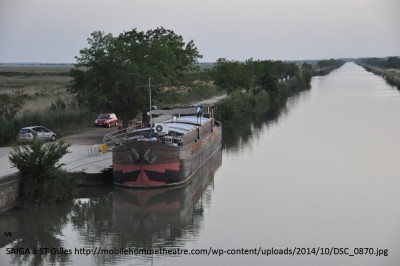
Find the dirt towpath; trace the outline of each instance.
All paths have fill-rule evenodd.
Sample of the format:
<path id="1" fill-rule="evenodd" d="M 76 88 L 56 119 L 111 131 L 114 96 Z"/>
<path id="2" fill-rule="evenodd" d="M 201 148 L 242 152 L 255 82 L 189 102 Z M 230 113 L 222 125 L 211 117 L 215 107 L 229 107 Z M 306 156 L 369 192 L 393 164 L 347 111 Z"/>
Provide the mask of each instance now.
<path id="1" fill-rule="evenodd" d="M 111 132 L 118 130 L 117 127 L 107 128 L 97 127 L 93 127 L 93 129 L 89 129 L 81 132 L 70 135 L 61 138 L 59 139 L 63 141 L 70 144 L 87 145 L 101 144 L 103 140 L 104 135 Z"/>

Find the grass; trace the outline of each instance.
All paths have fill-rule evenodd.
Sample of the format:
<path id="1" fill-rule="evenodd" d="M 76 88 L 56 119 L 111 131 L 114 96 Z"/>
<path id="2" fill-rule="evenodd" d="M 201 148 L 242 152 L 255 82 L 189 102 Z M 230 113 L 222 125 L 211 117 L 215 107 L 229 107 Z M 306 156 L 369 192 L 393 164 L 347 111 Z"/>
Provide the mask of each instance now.
<path id="1" fill-rule="evenodd" d="M 84 108 L 78 108 L 75 103 L 74 96 L 67 91 L 66 87 L 69 83 L 71 79 L 68 73 L 72 66 L 65 65 L 59 66 L 6 66 L 2 65 L 0 68 L 0 94 L 4 94 L 15 95 L 19 94 L 24 95 L 25 102 L 20 107 L 12 119 L 0 116 L 0 145 L 7 145 L 16 138 L 18 132 L 21 127 L 36 125 L 42 125 L 56 132 L 59 137 L 87 128 L 92 126 L 93 120 L 95 116 L 92 112 Z M 56 102 L 61 102 L 66 105 L 62 108 L 55 108 Z"/>
<path id="2" fill-rule="evenodd" d="M 52 103 L 60 99 L 70 105 L 73 101 L 73 95 L 67 92 L 66 87 L 72 79 L 68 74 L 71 68 L 72 67 L 63 65 L 61 66 L 55 66 L 51 67 L 47 66 L 0 66 L 0 94 L 23 94 L 28 96 L 27 100 L 18 113 L 17 116 L 19 116 L 26 112 L 41 112 L 45 111 L 50 107 Z"/>
<path id="3" fill-rule="evenodd" d="M 14 88 L 19 89 L 37 87 L 41 87 L 45 88 L 52 87 L 63 87 L 70 82 L 71 78 L 69 75 L 69 72 L 72 66 L 65 66 L 59 67 L 55 66 L 51 67 L 29 66 L 0 66 L 0 90 L 7 88 Z"/>

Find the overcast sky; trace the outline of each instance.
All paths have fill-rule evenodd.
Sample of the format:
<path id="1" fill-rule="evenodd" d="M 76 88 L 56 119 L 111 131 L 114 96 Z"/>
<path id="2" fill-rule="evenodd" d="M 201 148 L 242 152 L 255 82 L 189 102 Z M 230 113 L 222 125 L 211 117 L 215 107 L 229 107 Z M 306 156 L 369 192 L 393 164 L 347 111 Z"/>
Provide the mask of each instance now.
<path id="1" fill-rule="evenodd" d="M 285 60 L 318 59 L 353 57 L 379 57 L 400 55 L 400 0 L 0 0 L 0 62 L 28 62 L 73 63 L 80 50 L 87 46 L 87 39 L 93 31 L 98 30 L 115 35 L 136 28 L 142 31 L 162 26 L 184 37 L 185 41 L 193 40 L 203 57 L 199 62 L 211 62 L 223 57 L 232 60 L 260 59 Z"/>

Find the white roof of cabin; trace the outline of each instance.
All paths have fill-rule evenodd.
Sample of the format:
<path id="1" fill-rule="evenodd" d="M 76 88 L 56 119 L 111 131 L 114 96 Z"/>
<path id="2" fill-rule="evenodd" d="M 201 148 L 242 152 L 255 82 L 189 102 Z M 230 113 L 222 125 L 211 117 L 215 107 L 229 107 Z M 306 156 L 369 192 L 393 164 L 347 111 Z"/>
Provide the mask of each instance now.
<path id="1" fill-rule="evenodd" d="M 202 125 L 210 121 L 211 119 L 203 117 L 191 116 L 184 116 L 180 117 L 177 117 L 175 122 L 171 119 L 165 121 L 164 123 L 168 124 L 168 130 L 173 131 L 184 134 L 198 127 L 198 125 Z"/>

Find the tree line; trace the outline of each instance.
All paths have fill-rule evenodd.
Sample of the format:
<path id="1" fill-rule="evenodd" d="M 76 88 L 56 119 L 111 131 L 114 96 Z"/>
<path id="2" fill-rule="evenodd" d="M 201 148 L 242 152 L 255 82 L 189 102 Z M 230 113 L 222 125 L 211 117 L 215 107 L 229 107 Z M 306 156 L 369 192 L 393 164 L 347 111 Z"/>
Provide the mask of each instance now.
<path id="1" fill-rule="evenodd" d="M 249 59 L 244 62 L 232 61 L 224 59 L 218 59 L 216 64 L 210 71 L 210 75 L 215 84 L 225 89 L 229 96 L 217 103 L 217 118 L 223 122 L 225 126 L 235 125 L 239 121 L 251 121 L 254 119 L 262 119 L 271 108 L 272 106 L 284 101 L 290 96 L 305 89 L 309 88 L 312 74 L 312 70 L 307 64 L 297 65 L 293 63 L 287 63 L 282 61 L 258 60 Z"/>
<path id="2" fill-rule="evenodd" d="M 153 98 L 157 97 L 162 88 L 183 86 L 193 82 L 194 77 L 213 80 L 214 85 L 226 90 L 228 94 L 241 90 L 254 93 L 262 91 L 272 94 L 278 94 L 280 88 L 294 85 L 293 79 L 301 80 L 309 84 L 313 71 L 313 66 L 306 63 L 301 65 L 280 61 L 248 59 L 244 62 L 229 60 L 220 57 L 212 68 L 200 71 L 197 64 L 197 60 L 202 57 L 193 41 L 185 42 L 182 36 L 176 34 L 171 30 L 162 27 L 144 32 L 134 29 L 115 36 L 98 31 L 93 32 L 88 40 L 89 47 L 80 50 L 80 54 L 76 58 L 77 62 L 71 71 L 72 81 L 67 90 L 74 94 L 81 105 L 87 106 L 97 111 L 111 111 L 117 113 L 123 121 L 128 121 L 139 114 L 148 110 L 149 99 L 147 86 L 151 80 Z M 318 61 L 320 67 L 338 65 L 336 59 Z"/>
<path id="3" fill-rule="evenodd" d="M 375 58 L 362 58 L 358 60 L 359 63 L 379 67 L 393 69 L 400 69 L 400 58 L 398 57 L 379 58 L 373 57 Z"/>
<path id="4" fill-rule="evenodd" d="M 298 73 L 299 69 L 294 63 L 285 63 L 281 61 L 261 60 L 256 60 L 250 59 L 242 63 L 238 61 L 230 61 L 224 58 L 217 59 L 216 65 L 210 71 L 211 78 L 213 79 L 215 85 L 227 90 L 228 93 L 232 93 L 233 91 L 242 89 L 246 91 L 261 89 L 268 91 L 273 91 L 278 89 L 278 82 L 284 82 L 292 78 Z"/>

